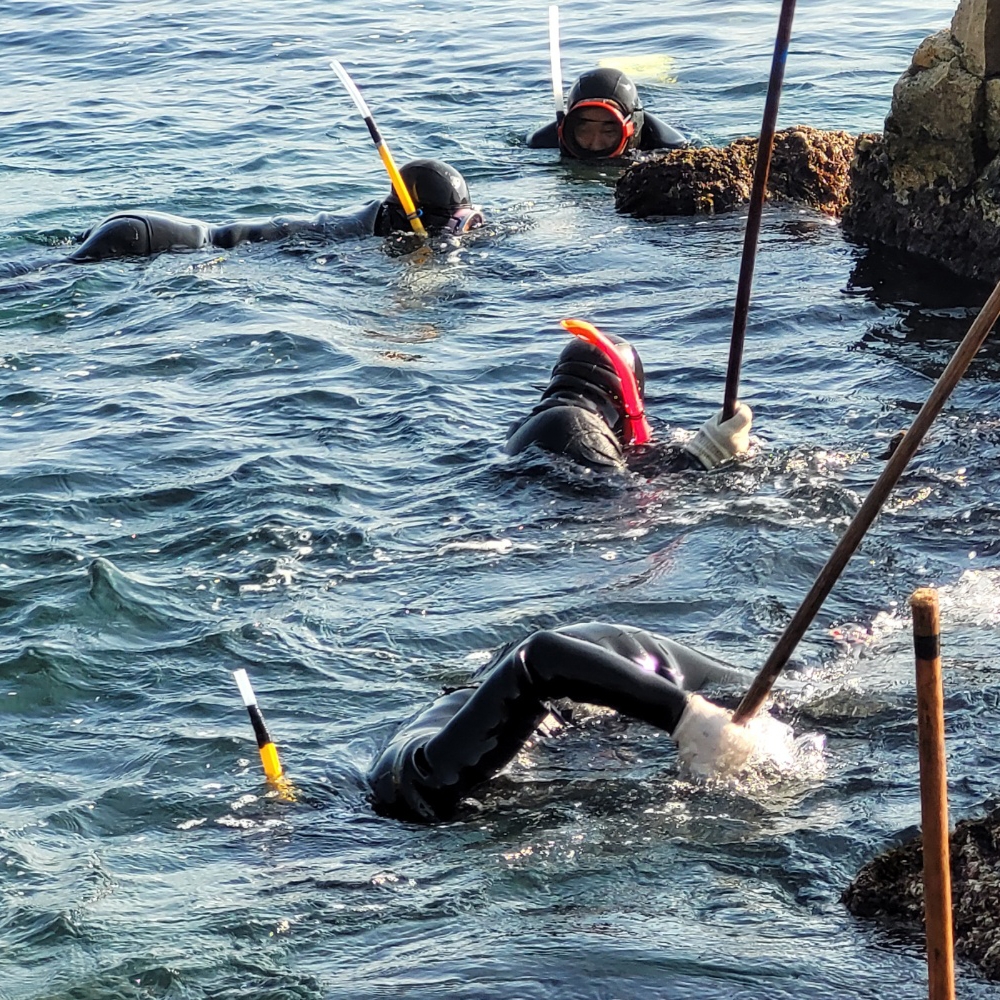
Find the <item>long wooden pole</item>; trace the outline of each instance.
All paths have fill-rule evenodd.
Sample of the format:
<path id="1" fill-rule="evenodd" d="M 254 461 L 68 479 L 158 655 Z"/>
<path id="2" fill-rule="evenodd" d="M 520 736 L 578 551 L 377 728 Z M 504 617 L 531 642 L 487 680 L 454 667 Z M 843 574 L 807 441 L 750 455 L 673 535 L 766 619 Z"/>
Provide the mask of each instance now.
<path id="1" fill-rule="evenodd" d="M 923 844 L 924 905 L 929 991 L 929 1000 L 954 1000 L 954 969 L 947 788 L 938 593 L 930 587 L 916 590 L 911 598 L 916 673 L 917 712 Z"/>
<path id="2" fill-rule="evenodd" d="M 723 406 L 723 419 L 728 419 L 735 414 L 751 289 L 777 118 L 795 8 L 795 0 L 783 0 L 773 55 L 761 131 L 758 145 L 739 276 Z"/>
<path id="3" fill-rule="evenodd" d="M 982 345 L 1000 314 L 1000 283 L 998 283 L 933 388 L 930 394 L 839 542 L 797 611 L 780 637 L 734 714 L 734 722 L 744 723 L 760 709 L 791 654 L 827 597 L 936 417 Z"/>

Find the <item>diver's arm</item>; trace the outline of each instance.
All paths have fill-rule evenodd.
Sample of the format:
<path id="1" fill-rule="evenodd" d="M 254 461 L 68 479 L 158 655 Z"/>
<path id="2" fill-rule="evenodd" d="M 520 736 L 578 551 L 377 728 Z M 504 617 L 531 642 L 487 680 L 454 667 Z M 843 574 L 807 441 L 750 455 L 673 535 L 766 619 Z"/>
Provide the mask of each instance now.
<path id="1" fill-rule="evenodd" d="M 672 473 L 695 470 L 704 472 L 704 466 L 689 452 L 681 447 L 674 447 L 667 450 L 667 459 L 660 471 Z"/>
<path id="2" fill-rule="evenodd" d="M 640 630 L 623 629 L 606 647 L 556 631 L 536 633 L 515 650 L 526 671 L 546 698 L 564 698 L 601 705 L 645 722 L 667 732 L 677 744 L 682 771 L 699 778 L 708 778 L 722 771 L 736 772 L 743 767 L 757 748 L 757 735 L 746 727 L 732 723 L 732 712 L 696 694 L 690 694 L 658 672 L 662 655 L 670 650 L 653 636 Z M 723 665 L 695 655 L 677 644 L 671 652 L 677 660 L 683 654 L 695 682 L 699 672 L 705 672 L 704 681 Z M 633 653 L 636 644 L 646 655 Z M 429 758 L 434 739 L 426 747 Z M 459 721 L 467 706 L 455 716 Z"/>
<path id="3" fill-rule="evenodd" d="M 645 722 L 669 733 L 673 731 L 685 707 L 686 695 L 678 685 L 656 672 L 654 664 L 625 654 L 620 640 L 606 646 L 560 631 L 542 631 L 533 634 L 515 650 L 540 696 L 546 699 L 570 698 L 575 701 L 601 705 Z M 630 641 L 635 641 L 636 632 L 631 634 Z"/>
<path id="4" fill-rule="evenodd" d="M 324 211 L 312 217 L 277 216 L 268 219 L 242 220 L 211 228 L 211 241 L 214 246 L 229 248 L 245 242 L 268 242 L 298 235 L 317 235 L 336 239 L 341 238 L 370 236 L 375 233 L 381 202 L 375 200 L 355 212 L 344 215 Z"/>
<path id="5" fill-rule="evenodd" d="M 712 684 L 734 684 L 744 688 L 753 680 L 753 673 L 728 663 L 676 640 L 635 626 L 617 623 L 591 621 L 558 627 L 557 632 L 575 637 L 609 649 L 665 677 L 689 693 Z"/>
<path id="6" fill-rule="evenodd" d="M 685 711 L 688 697 L 678 685 L 613 650 L 559 631 L 539 631 L 503 655 L 478 688 L 445 696 L 401 730 L 375 762 L 369 776 L 376 809 L 387 814 L 428 820 L 447 817 L 462 798 L 498 772 L 511 760 L 548 712 L 549 699 L 565 698 L 606 706 L 672 733 Z M 435 711 L 443 722 L 434 732 L 428 713 Z"/>
<path id="7" fill-rule="evenodd" d="M 666 123 L 647 110 L 644 114 L 644 123 L 641 135 L 639 148 L 643 150 L 687 148 L 690 144 L 686 137 L 676 129 Z"/>
<path id="8" fill-rule="evenodd" d="M 530 148 L 559 148 L 558 122 L 553 121 L 531 133 L 527 138 L 527 146 Z"/>
<path id="9" fill-rule="evenodd" d="M 629 449 L 627 453 L 627 462 L 629 470 L 642 476 L 651 477 L 665 473 L 676 473 L 688 471 L 705 471 L 705 466 L 681 445 L 654 442 L 650 444 Z"/>

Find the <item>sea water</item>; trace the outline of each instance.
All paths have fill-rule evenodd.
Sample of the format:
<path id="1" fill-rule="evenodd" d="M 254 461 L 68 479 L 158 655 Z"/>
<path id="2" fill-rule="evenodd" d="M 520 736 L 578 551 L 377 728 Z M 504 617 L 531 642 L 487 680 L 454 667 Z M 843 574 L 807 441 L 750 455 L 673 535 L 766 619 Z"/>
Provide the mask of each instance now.
<path id="1" fill-rule="evenodd" d="M 64 2 L 11 1 L 0 24 L 0 264 L 58 259 L 86 228 L 116 209 L 152 208 L 214 221 L 349 208 L 386 195 L 389 185 L 355 109 L 327 65 L 340 57 L 364 92 L 398 161 L 434 155 L 458 166 L 491 220 L 484 232 L 416 254 L 395 253 L 377 238 L 334 243 L 311 239 L 76 266 L 59 264 L 0 283 L 2 381 L 0 750 L 0 998 L 155 998 L 822 998 L 926 995 L 920 942 L 890 938 L 847 914 L 838 896 L 860 865 L 920 821 L 907 595 L 920 584 L 942 587 L 952 817 L 962 818 L 996 793 L 1000 579 L 1000 349 L 986 344 L 801 645 L 774 698 L 773 716 L 824 747 L 821 763 L 753 784 L 705 788 L 679 778 L 671 743 L 649 727 L 607 715 L 538 743 L 454 822 L 428 828 L 375 817 L 364 795 L 366 763 L 394 727 L 446 685 L 460 684 L 499 646 L 536 628 L 601 617 L 650 627 L 748 668 L 760 666 L 878 473 L 889 437 L 909 422 L 988 290 L 846 242 L 837 223 L 806 209 L 770 207 L 765 214 L 740 394 L 755 410 L 753 458 L 712 475 L 606 478 L 500 453 L 506 424 L 531 408 L 566 337 L 557 321 L 575 315 L 632 340 L 646 363 L 649 411 L 660 439 L 683 438 L 720 406 L 745 215 L 636 222 L 613 211 L 614 170 L 566 162 L 522 140 L 552 116 L 545 4 L 470 3 Z M 718 143 L 759 129 L 778 11 L 776 2 L 564 4 L 561 11 L 565 81 L 609 56 L 637 60 L 644 103 L 676 128 Z M 779 125 L 880 129 L 895 81 L 921 38 L 949 23 L 948 3 L 849 0 L 836 6 L 802 3 L 797 13 Z M 298 798 L 269 795 L 232 669 L 248 669 Z M 963 996 L 995 995 L 970 968 L 960 966 Z"/>

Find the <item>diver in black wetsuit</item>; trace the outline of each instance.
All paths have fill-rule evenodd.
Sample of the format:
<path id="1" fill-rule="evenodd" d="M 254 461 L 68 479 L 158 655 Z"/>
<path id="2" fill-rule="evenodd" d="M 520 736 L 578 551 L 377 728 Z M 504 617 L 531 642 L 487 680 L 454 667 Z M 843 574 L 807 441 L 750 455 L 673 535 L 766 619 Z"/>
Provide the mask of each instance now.
<path id="1" fill-rule="evenodd" d="M 401 727 L 374 760 L 368 775 L 375 810 L 400 819 L 428 821 L 450 818 L 460 801 L 505 767 L 550 712 L 550 701 L 565 698 L 610 708 L 660 728 L 676 740 L 682 768 L 698 778 L 743 767 L 756 748 L 754 731 L 732 724 L 730 712 L 692 692 L 710 683 L 747 682 L 744 672 L 677 642 L 630 626 L 591 622 L 540 631 L 503 650 L 476 675 L 477 685 L 447 692 Z"/>
<path id="2" fill-rule="evenodd" d="M 691 469 L 711 469 L 748 451 L 752 412 L 746 404 L 739 403 L 732 419 L 723 422 L 721 410 L 708 420 L 684 446 L 630 447 L 630 422 L 624 403 L 623 381 L 607 353 L 596 344 L 575 338 L 562 351 L 540 401 L 528 415 L 510 426 L 504 451 L 515 456 L 534 444 L 546 451 L 566 456 L 579 465 L 596 470 L 624 470 L 630 457 L 644 471 L 673 472 Z M 607 338 L 627 364 L 624 374 L 634 380 L 633 392 L 641 402 L 644 392 L 644 372 L 638 353 L 624 340 L 610 334 Z"/>
<path id="3" fill-rule="evenodd" d="M 530 148 L 558 148 L 565 155 L 580 159 L 619 158 L 634 150 L 679 149 L 690 145 L 681 133 L 643 109 L 634 83 L 621 70 L 602 68 L 583 73 L 571 89 L 567 99 L 568 109 L 562 122 L 553 122 L 537 130 L 528 137 L 527 144 Z"/>
<path id="4" fill-rule="evenodd" d="M 309 233 L 333 237 L 377 235 L 387 236 L 395 232 L 411 232 L 411 227 L 396 194 L 392 192 L 385 200 L 368 204 L 358 213 L 347 217 L 325 212 L 310 218 L 276 217 L 264 220 L 247 220 L 218 225 L 156 212 L 121 212 L 108 217 L 83 235 L 83 244 L 66 259 L 79 262 L 102 260 L 115 257 L 155 254 L 174 249 L 196 249 L 208 246 L 230 248 L 244 242 L 272 241 L 298 234 Z M 400 171 L 427 230 L 459 234 L 481 225 L 484 220 L 481 210 L 472 204 L 466 182 L 459 172 L 448 164 L 432 159 L 418 159 L 405 164 Z"/>

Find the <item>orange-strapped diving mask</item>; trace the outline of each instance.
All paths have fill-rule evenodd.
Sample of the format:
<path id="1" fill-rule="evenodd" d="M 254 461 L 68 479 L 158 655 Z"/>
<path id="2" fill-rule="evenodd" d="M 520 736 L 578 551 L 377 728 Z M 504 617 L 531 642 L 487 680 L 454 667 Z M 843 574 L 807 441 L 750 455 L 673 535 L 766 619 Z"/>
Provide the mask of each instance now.
<path id="1" fill-rule="evenodd" d="M 625 115 L 614 101 L 593 99 L 578 101 L 567 113 L 558 127 L 559 142 L 572 156 L 579 158 L 613 158 L 622 155 L 635 133 L 635 124 L 631 114 Z"/>

